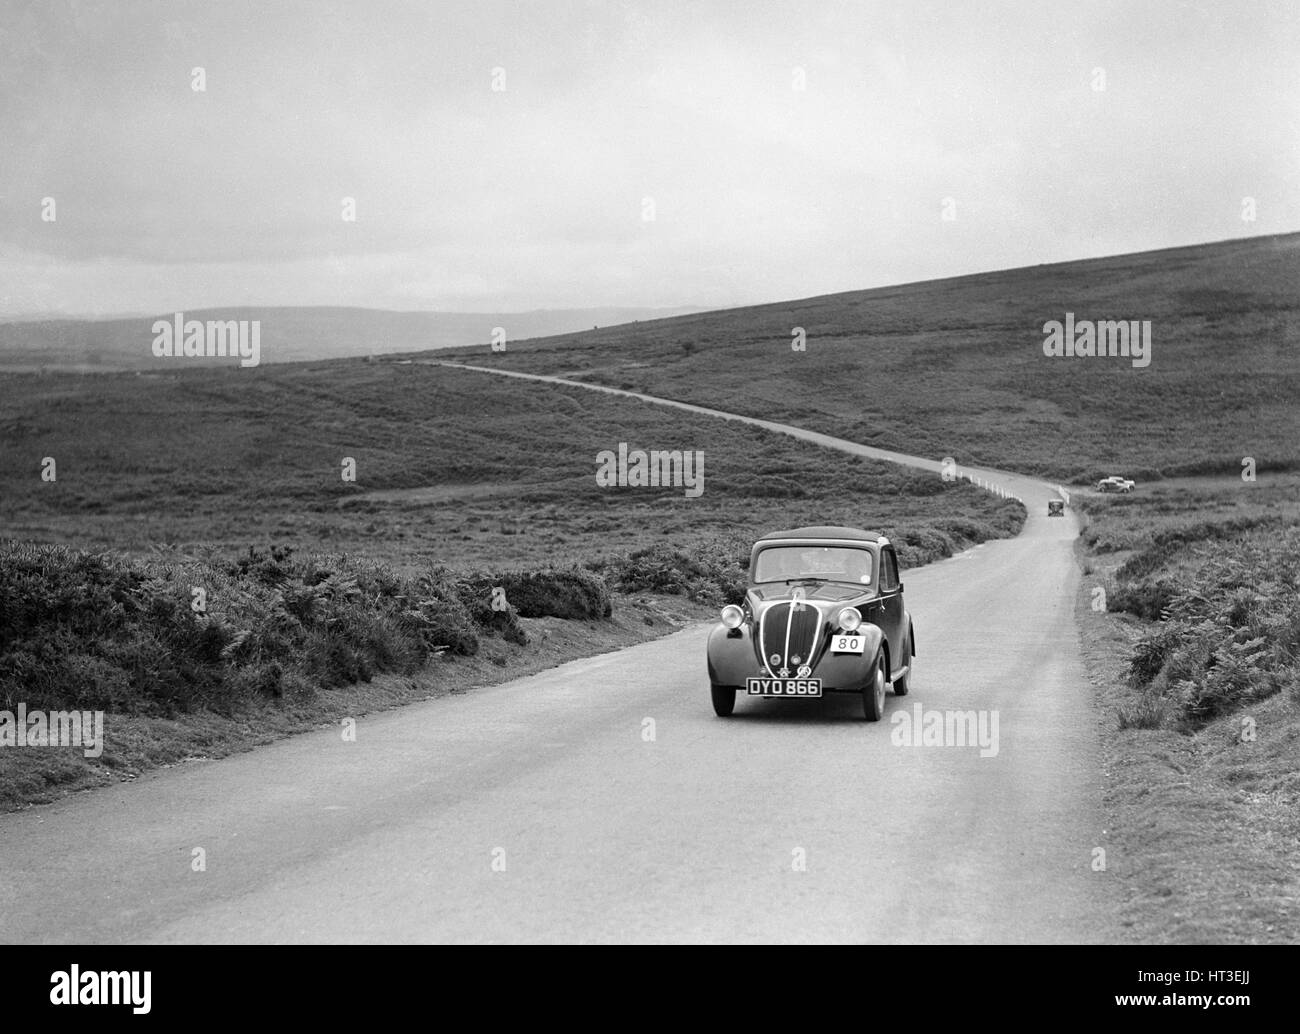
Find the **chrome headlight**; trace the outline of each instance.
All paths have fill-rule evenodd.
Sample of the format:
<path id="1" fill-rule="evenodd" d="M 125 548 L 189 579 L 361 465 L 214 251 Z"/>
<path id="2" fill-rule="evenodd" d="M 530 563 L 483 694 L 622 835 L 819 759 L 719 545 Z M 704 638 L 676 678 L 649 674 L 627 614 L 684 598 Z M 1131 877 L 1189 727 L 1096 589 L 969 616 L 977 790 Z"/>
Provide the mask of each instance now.
<path id="1" fill-rule="evenodd" d="M 841 610 L 837 616 L 837 620 L 841 629 L 846 632 L 852 632 L 857 630 L 863 621 L 860 613 L 855 607 L 846 607 Z"/>
<path id="2" fill-rule="evenodd" d="M 734 629 L 739 628 L 744 621 L 744 612 L 741 607 L 734 605 L 726 605 L 721 612 L 721 620 L 725 627 L 729 629 Z"/>

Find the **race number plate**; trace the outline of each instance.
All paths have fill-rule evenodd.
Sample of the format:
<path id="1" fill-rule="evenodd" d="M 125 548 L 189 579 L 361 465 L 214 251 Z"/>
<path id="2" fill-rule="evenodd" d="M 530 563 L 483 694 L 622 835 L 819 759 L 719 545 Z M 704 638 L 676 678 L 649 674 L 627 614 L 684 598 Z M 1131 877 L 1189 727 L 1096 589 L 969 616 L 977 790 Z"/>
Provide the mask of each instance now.
<path id="1" fill-rule="evenodd" d="M 778 697 L 819 697 L 823 694 L 821 680 L 816 678 L 760 678 L 756 677 L 747 679 L 747 694 L 752 695 Z"/>
<path id="2" fill-rule="evenodd" d="M 834 635 L 832 639 L 831 649 L 833 653 L 863 654 L 865 646 L 865 637 L 861 635 Z"/>

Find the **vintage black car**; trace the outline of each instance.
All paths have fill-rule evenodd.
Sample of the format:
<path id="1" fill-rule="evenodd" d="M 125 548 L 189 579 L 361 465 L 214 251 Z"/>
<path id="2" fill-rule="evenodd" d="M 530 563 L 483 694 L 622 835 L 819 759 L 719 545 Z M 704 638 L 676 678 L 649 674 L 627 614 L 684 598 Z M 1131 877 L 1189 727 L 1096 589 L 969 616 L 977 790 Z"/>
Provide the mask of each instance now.
<path id="1" fill-rule="evenodd" d="M 861 694 L 866 719 L 877 722 L 884 714 L 886 682 L 899 697 L 907 693 L 916 649 L 911 617 L 905 608 L 895 549 L 883 535 L 848 527 L 815 526 L 771 533 L 760 538 L 752 548 L 747 589 L 743 604 L 723 607 L 721 624 L 711 632 L 706 653 L 714 710 L 720 718 L 733 714 L 737 692 L 752 696 L 804 699 L 834 692 Z"/>

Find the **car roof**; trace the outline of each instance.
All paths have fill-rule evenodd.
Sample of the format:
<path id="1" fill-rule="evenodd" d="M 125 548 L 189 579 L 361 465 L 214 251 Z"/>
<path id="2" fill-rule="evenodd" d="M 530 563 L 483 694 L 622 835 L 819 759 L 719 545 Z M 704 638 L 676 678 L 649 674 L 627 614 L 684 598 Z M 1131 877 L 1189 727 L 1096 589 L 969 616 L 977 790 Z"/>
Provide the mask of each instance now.
<path id="1" fill-rule="evenodd" d="M 772 532 L 760 537 L 757 542 L 790 539 L 821 539 L 847 541 L 881 542 L 886 540 L 880 534 L 846 526 L 807 526 L 794 529 Z"/>

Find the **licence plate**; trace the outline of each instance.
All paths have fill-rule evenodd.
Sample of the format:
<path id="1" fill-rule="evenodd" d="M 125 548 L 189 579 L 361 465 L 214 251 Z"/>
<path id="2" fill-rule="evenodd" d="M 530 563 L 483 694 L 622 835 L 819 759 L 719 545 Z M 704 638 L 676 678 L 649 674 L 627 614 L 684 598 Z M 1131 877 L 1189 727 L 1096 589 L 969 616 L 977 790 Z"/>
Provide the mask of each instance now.
<path id="1" fill-rule="evenodd" d="M 831 653 L 842 653 L 863 654 L 865 646 L 865 635 L 837 635 L 832 637 Z"/>
<path id="2" fill-rule="evenodd" d="M 821 679 L 815 678 L 794 679 L 786 678 L 755 678 L 747 679 L 747 695 L 779 697 L 820 697 L 822 693 Z"/>

